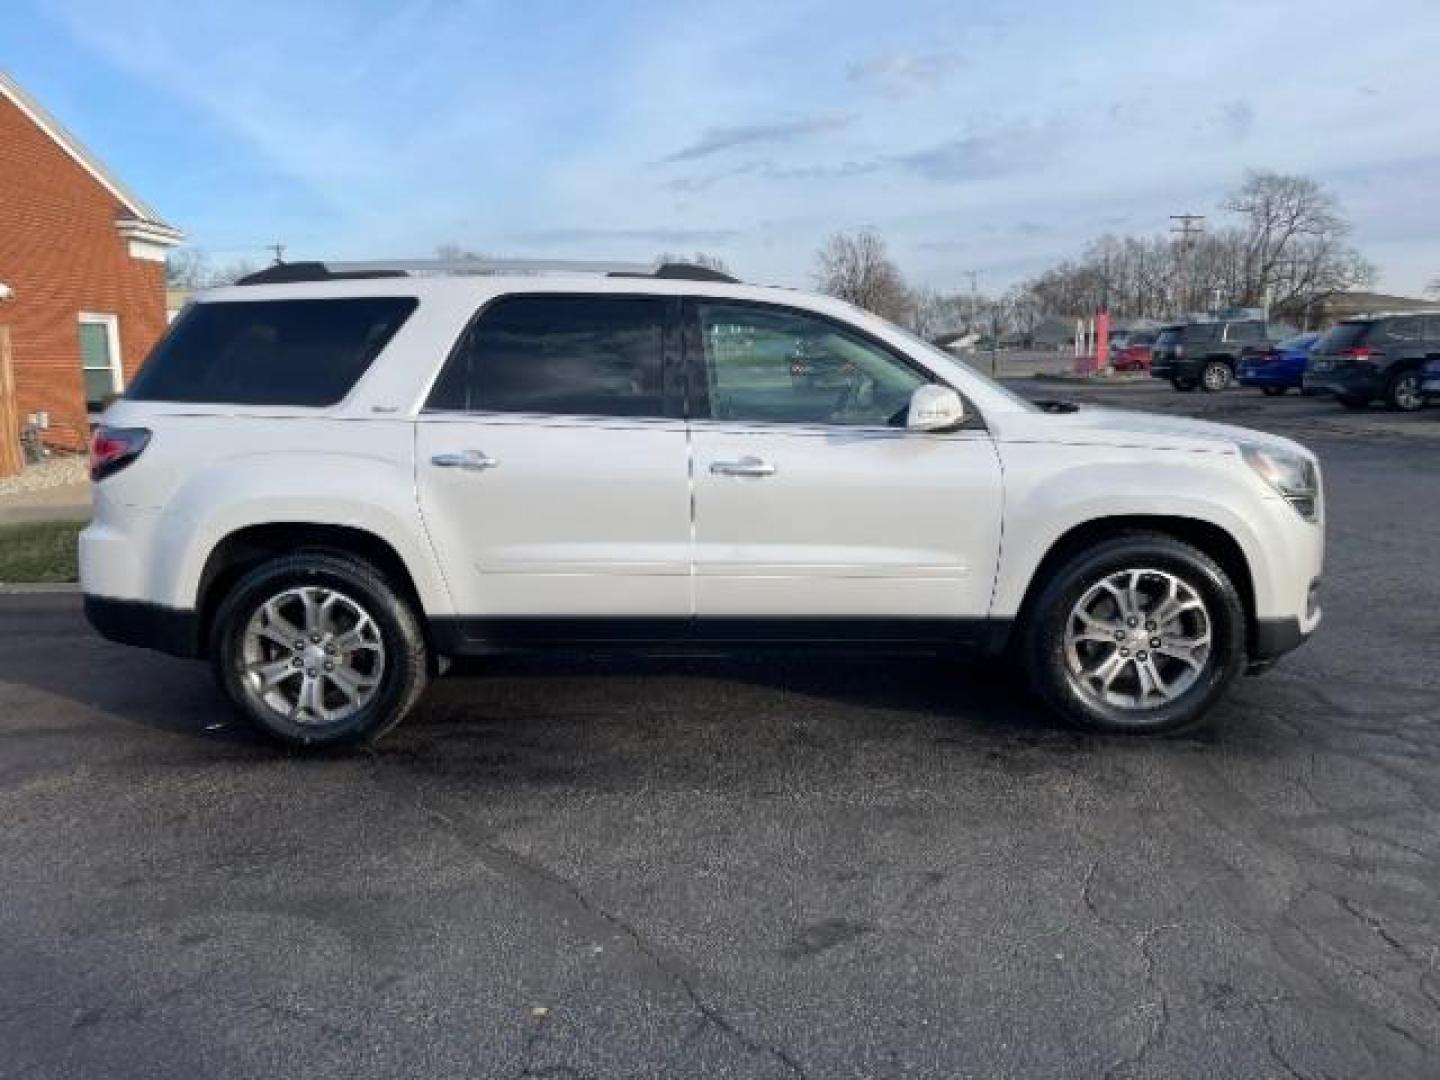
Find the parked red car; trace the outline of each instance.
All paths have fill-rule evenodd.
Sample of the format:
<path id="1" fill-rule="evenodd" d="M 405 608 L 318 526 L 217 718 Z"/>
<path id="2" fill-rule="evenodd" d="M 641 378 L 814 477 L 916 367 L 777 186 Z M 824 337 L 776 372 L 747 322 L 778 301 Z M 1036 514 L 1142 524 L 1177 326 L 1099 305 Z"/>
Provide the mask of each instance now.
<path id="1" fill-rule="evenodd" d="M 1137 371 L 1144 372 L 1149 370 L 1152 350 L 1157 334 L 1149 330 L 1130 334 L 1124 347 L 1117 349 L 1112 355 L 1112 365 L 1116 371 Z"/>

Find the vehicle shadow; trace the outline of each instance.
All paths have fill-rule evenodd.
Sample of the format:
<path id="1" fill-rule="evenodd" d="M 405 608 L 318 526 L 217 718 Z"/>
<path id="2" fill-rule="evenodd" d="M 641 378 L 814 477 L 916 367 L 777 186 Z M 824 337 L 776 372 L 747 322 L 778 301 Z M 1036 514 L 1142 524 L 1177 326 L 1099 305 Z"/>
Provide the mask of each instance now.
<path id="1" fill-rule="evenodd" d="M 413 714 L 367 754 L 377 766 L 419 770 L 491 784 L 619 784 L 644 772 L 704 783 L 708 773 L 795 769 L 812 755 L 897 754 L 915 751 L 973 754 L 994 761 L 1019 756 L 1086 754 L 1116 740 L 1063 728 L 997 666 L 902 656 L 563 656 L 494 658 L 467 664 L 435 682 Z M 163 751 L 185 762 L 293 759 L 241 722 L 215 686 L 207 666 L 64 634 L 68 658 L 56 659 L 59 623 L 21 647 L 0 648 L 0 695 L 10 729 L 55 735 L 105 733 L 107 717 L 141 729 L 184 738 Z M 1204 733 L 1182 741 L 1190 748 L 1224 736 Z"/>

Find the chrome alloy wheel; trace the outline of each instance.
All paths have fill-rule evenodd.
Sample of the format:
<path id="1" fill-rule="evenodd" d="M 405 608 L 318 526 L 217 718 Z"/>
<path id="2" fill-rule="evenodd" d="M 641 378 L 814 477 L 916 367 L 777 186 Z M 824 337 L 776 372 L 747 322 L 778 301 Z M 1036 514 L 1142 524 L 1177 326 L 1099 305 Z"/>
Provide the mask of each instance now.
<path id="1" fill-rule="evenodd" d="M 325 587 L 297 587 L 281 592 L 261 605 L 246 624 L 241 645 L 242 681 L 254 698 L 292 723 L 315 725 L 342 722 L 364 708 L 376 694 L 385 672 L 385 651 L 377 623 L 356 601 L 341 593 Z"/>
<path id="2" fill-rule="evenodd" d="M 1204 368 L 1202 376 L 1205 387 L 1208 391 L 1215 392 L 1223 391 L 1229 386 L 1231 379 L 1231 372 L 1227 365 L 1220 363 L 1210 363 Z"/>
<path id="3" fill-rule="evenodd" d="M 1403 411 L 1414 411 L 1420 409 L 1425 402 L 1420 391 L 1420 376 L 1416 373 L 1408 373 L 1403 375 L 1396 381 L 1392 394 L 1393 400 L 1397 408 Z"/>
<path id="4" fill-rule="evenodd" d="M 1090 587 L 1075 604 L 1067 620 L 1064 637 L 1066 663 L 1071 680 L 1086 693 L 1108 704 L 1127 710 L 1151 709 L 1170 703 L 1191 688 L 1207 666 L 1211 650 L 1211 620 L 1205 602 L 1196 590 L 1172 573 L 1153 569 L 1128 569 L 1110 574 Z"/>

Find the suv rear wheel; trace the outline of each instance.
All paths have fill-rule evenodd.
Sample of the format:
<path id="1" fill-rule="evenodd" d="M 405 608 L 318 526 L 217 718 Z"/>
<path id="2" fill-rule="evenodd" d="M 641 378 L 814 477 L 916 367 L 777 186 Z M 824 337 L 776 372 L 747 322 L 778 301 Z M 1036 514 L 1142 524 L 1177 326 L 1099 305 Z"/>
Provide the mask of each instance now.
<path id="1" fill-rule="evenodd" d="M 1218 392 L 1227 389 L 1233 380 L 1233 369 L 1228 362 L 1221 360 L 1211 360 L 1206 363 L 1202 371 L 1201 384 L 1206 392 Z"/>
<path id="2" fill-rule="evenodd" d="M 1419 371 L 1411 370 L 1398 373 L 1390 379 L 1386 389 L 1386 406 L 1397 411 L 1416 411 L 1424 405 L 1424 397 L 1420 390 L 1421 378 Z"/>
<path id="3" fill-rule="evenodd" d="M 228 592 L 216 616 L 211 650 L 218 682 L 239 711 L 269 736 L 293 746 L 318 749 L 373 741 L 392 728 L 410 709 L 427 685 L 426 640 L 414 611 L 377 569 L 360 559 L 336 553 L 303 552 L 270 560 L 249 572 Z"/>
<path id="4" fill-rule="evenodd" d="M 1026 623 L 1022 647 L 1029 681 L 1051 707 L 1076 726 L 1108 732 L 1157 733 L 1176 730 L 1198 722 L 1243 667 L 1245 660 L 1245 611 L 1234 585 L 1217 562 L 1187 543 L 1162 533 L 1130 531 L 1073 556 L 1048 580 Z"/>

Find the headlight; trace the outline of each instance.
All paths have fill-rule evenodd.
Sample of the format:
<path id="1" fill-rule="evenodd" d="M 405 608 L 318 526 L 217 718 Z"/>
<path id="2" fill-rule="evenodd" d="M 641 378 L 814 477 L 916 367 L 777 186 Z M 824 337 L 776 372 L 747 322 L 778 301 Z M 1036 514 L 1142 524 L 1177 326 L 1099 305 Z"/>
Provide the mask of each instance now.
<path id="1" fill-rule="evenodd" d="M 1268 484 L 1286 499 L 1305 520 L 1313 522 L 1318 521 L 1320 506 L 1320 492 L 1319 475 L 1314 461 L 1308 457 L 1273 448 L 1250 444 L 1241 444 L 1239 448 L 1246 463 Z"/>

